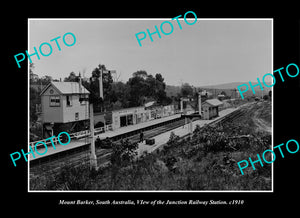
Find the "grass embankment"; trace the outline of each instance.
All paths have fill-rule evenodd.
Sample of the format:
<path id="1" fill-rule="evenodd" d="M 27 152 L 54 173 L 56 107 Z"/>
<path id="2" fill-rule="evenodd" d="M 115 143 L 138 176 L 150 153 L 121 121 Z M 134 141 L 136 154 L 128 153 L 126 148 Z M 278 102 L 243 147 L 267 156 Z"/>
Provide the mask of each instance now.
<path id="1" fill-rule="evenodd" d="M 262 107 L 260 107 L 257 111 L 258 117 L 263 120 L 271 126 L 271 121 L 272 117 L 271 113 L 272 109 L 272 106 L 270 101 L 266 101 L 262 103 Z"/>
<path id="2" fill-rule="evenodd" d="M 254 113 L 261 108 L 262 112 L 261 115 L 267 119 L 270 112 L 268 103 L 262 103 L 262 105 L 251 108 L 247 114 L 232 123 L 227 123 L 221 126 L 215 127 L 207 126 L 203 128 L 196 128 L 192 140 L 183 140 L 172 134 L 167 145 L 157 153 L 148 154 L 144 156 L 136 161 L 126 160 L 124 164 L 114 165 L 95 171 L 90 171 L 87 166 L 82 166 L 75 168 L 65 167 L 56 175 L 49 175 L 45 177 L 32 179 L 30 182 L 31 189 L 38 190 L 147 190 L 271 190 L 271 166 L 266 164 L 262 168 L 259 163 L 255 164 L 256 168 L 255 172 L 251 166 L 244 170 L 245 175 L 242 175 L 236 163 L 252 156 L 252 160 L 257 160 L 257 154 L 261 154 L 265 150 L 271 147 L 271 135 L 267 132 L 257 130 L 252 118 Z"/>

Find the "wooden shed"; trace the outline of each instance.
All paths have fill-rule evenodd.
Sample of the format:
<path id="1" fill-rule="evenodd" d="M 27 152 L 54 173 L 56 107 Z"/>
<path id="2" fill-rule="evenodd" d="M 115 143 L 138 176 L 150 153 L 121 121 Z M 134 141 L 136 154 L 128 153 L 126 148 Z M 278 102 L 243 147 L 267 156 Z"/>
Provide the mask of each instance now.
<path id="1" fill-rule="evenodd" d="M 203 104 L 202 102 L 203 115 L 203 119 L 208 120 L 213 118 L 219 116 L 219 106 L 223 104 L 220 100 L 216 99 L 208 99 L 210 100 L 206 100 Z"/>

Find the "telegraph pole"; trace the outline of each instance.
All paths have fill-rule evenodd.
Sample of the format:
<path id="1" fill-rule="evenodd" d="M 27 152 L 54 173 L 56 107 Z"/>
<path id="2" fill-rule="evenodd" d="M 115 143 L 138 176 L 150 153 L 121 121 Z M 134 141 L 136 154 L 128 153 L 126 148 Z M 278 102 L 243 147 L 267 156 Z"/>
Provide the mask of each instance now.
<path id="1" fill-rule="evenodd" d="M 100 69 L 99 84 L 99 98 L 100 96 L 103 100 L 103 77 L 102 79 L 103 72 L 103 68 Z"/>
<path id="2" fill-rule="evenodd" d="M 94 120 L 93 103 L 94 99 L 87 99 L 85 96 L 84 98 L 80 100 L 88 100 L 89 107 L 89 111 L 90 127 L 90 147 L 90 169 L 94 169 L 97 170 L 97 159 L 95 151 L 95 147 L 94 132 Z M 82 88 L 82 82 L 81 77 L 79 72 L 79 90 L 81 94 Z"/>
<path id="3" fill-rule="evenodd" d="M 90 116 L 90 125 L 91 139 L 91 143 L 90 147 L 91 145 L 90 162 L 90 169 L 95 169 L 96 171 L 97 167 L 97 159 L 95 151 L 95 147 L 94 132 L 94 120 L 93 107 L 93 103 L 91 103 L 89 104 Z"/>
<path id="4" fill-rule="evenodd" d="M 201 92 L 198 92 L 198 107 L 199 115 L 202 116 L 201 110 L 202 106 L 201 97 Z"/>
<path id="5" fill-rule="evenodd" d="M 190 117 L 189 120 L 189 131 L 190 141 L 192 139 L 193 129 L 193 124 L 192 119 L 194 118 Z"/>
<path id="6" fill-rule="evenodd" d="M 183 113 L 183 97 L 181 97 L 180 100 L 180 112 Z"/>
<path id="7" fill-rule="evenodd" d="M 104 109 L 104 104 L 103 89 L 103 68 L 100 69 L 99 82 L 99 97 L 103 99 L 102 100 L 103 104 L 101 106 L 101 110 L 103 113 Z M 104 132 L 106 129 L 106 122 L 104 118 Z"/>
<path id="8" fill-rule="evenodd" d="M 90 169 L 94 169 L 97 170 L 97 159 L 95 151 L 95 147 L 94 132 L 94 121 L 93 104 L 93 100 L 91 99 L 89 99 L 84 96 L 83 98 L 79 98 L 79 101 L 87 101 L 88 99 L 89 106 L 89 110 L 90 128 L 90 132 L 91 134 L 90 139 L 91 137 L 90 144 L 90 150 L 91 148 L 90 157 Z M 79 89 L 80 95 L 82 92 L 82 82 L 81 77 L 79 72 Z"/>

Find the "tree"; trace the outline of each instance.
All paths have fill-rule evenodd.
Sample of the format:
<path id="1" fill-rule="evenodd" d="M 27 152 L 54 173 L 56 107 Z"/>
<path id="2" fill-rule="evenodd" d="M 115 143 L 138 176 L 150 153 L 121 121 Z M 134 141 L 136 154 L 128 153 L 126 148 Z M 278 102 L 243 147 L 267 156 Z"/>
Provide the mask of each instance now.
<path id="1" fill-rule="evenodd" d="M 36 122 L 38 118 L 36 109 L 36 105 L 39 104 L 40 104 L 41 100 L 40 99 L 40 95 L 39 95 L 40 93 L 35 89 L 31 87 L 30 88 L 30 123 L 32 123 Z"/>
<path id="2" fill-rule="evenodd" d="M 98 93 L 99 91 L 99 83 L 100 71 L 101 69 L 103 73 L 102 73 L 103 91 L 103 93 L 104 101 L 109 102 L 109 95 L 111 91 L 113 80 L 110 72 L 106 69 L 105 65 L 98 64 L 98 68 L 95 68 L 92 73 L 92 77 L 96 78 L 98 89 Z"/>
<path id="3" fill-rule="evenodd" d="M 139 77 L 144 79 L 144 81 L 147 77 L 148 76 L 146 71 L 142 70 L 138 70 L 140 71 L 137 71 L 133 73 L 133 77 Z"/>
<path id="4" fill-rule="evenodd" d="M 268 95 L 264 95 L 263 98 L 264 100 L 268 100 L 269 98 L 269 96 Z"/>
<path id="5" fill-rule="evenodd" d="M 133 72 L 133 77 L 130 78 L 127 83 L 129 90 L 129 101 L 130 106 L 134 107 L 135 106 L 139 106 L 144 104 L 146 100 L 150 100 L 149 99 L 157 101 L 157 103 L 164 105 L 168 104 L 173 101 L 172 100 L 171 98 L 167 97 L 165 89 L 166 88 L 166 84 L 164 83 L 164 79 L 161 74 L 157 73 L 154 78 L 151 74 L 148 75 L 146 71 L 138 71 L 134 73 Z"/>
<path id="6" fill-rule="evenodd" d="M 160 73 L 155 74 L 155 78 L 150 74 L 148 75 L 146 71 L 142 70 L 137 71 L 133 73 L 131 78 L 125 83 L 121 82 L 116 82 L 114 83 L 110 72 L 107 72 L 105 65 L 98 64 L 100 65 L 92 71 L 92 75 L 89 82 L 85 86 L 90 92 L 90 100 L 94 105 L 94 111 L 97 111 L 105 109 L 107 110 L 111 110 L 130 107 L 135 107 L 143 105 L 147 100 L 156 100 L 159 104 L 166 105 L 172 102 L 171 98 L 167 97 L 165 89 L 166 89 L 166 85 L 164 79 Z M 103 85 L 104 99 L 99 99 L 99 78 L 101 69 L 103 72 Z"/>
<path id="7" fill-rule="evenodd" d="M 120 82 L 113 83 L 112 85 L 111 100 L 113 103 L 113 109 L 118 109 L 125 108 L 129 107 L 129 87 L 125 83 L 118 81 Z"/>
<path id="8" fill-rule="evenodd" d="M 33 73 L 33 69 L 35 68 L 34 63 L 29 63 L 29 72 L 32 73 Z"/>
<path id="9" fill-rule="evenodd" d="M 166 85 L 164 81 L 164 79 L 160 73 L 157 73 L 155 76 L 155 94 L 154 96 L 158 103 L 164 105 L 170 104 L 172 101 L 172 99 L 168 97 L 167 96 L 165 89 L 166 89 Z"/>
<path id="10" fill-rule="evenodd" d="M 93 102 L 95 111 L 106 110 L 110 110 L 112 106 L 111 98 L 112 90 L 112 86 L 113 80 L 110 72 L 106 70 L 106 69 L 105 65 L 99 64 L 92 72 L 92 77 L 91 75 L 90 80 L 89 91 L 91 92 L 90 97 L 91 102 Z M 99 83 L 100 72 L 102 69 L 103 94 L 103 99 L 100 98 Z"/>
<path id="11" fill-rule="evenodd" d="M 181 88 L 181 96 L 184 97 L 192 96 L 193 94 L 193 89 L 188 83 L 184 83 Z"/>
<path id="12" fill-rule="evenodd" d="M 123 166 L 127 166 L 133 162 L 137 154 L 138 143 L 136 142 L 132 142 L 127 139 L 125 140 L 121 139 L 120 143 L 113 143 L 112 146 L 112 154 L 111 152 L 110 160 L 112 165 L 111 170 L 111 189 L 114 189 L 117 180 L 116 178 L 119 171 Z"/>
<path id="13" fill-rule="evenodd" d="M 46 85 L 52 81 L 54 79 L 50 76 L 44 75 L 46 76 L 44 76 L 40 78 L 40 82 L 42 85 Z"/>
<path id="14" fill-rule="evenodd" d="M 76 76 L 74 72 L 71 72 L 69 76 L 65 78 L 64 77 L 64 82 L 78 82 L 79 80 L 79 76 Z"/>
<path id="15" fill-rule="evenodd" d="M 129 78 L 127 84 L 129 88 L 129 103 L 131 107 L 135 107 L 144 104 L 145 98 L 145 96 L 149 96 L 149 93 L 147 92 L 152 91 L 148 89 L 149 87 L 149 82 L 146 82 L 146 79 L 148 76 L 146 71 L 138 71 L 134 73 L 133 72 L 133 77 Z"/>
<path id="16" fill-rule="evenodd" d="M 35 84 L 37 83 L 39 79 L 38 75 L 37 75 L 33 73 L 34 67 L 35 69 L 34 63 L 30 63 L 29 65 L 30 79 L 30 84 Z"/>
<path id="17" fill-rule="evenodd" d="M 164 79 L 160 73 L 158 73 L 155 75 L 155 79 L 163 84 L 164 84 L 164 89 L 165 87 Z"/>

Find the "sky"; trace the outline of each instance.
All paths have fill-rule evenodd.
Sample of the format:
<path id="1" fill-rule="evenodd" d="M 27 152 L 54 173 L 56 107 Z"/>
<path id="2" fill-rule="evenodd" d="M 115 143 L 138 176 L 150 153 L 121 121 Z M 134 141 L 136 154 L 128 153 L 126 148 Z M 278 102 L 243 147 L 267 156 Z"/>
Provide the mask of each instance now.
<path id="1" fill-rule="evenodd" d="M 35 66 L 33 72 L 40 77 L 46 75 L 51 76 L 55 79 L 64 79 L 73 71 L 77 76 L 80 71 L 82 76 L 90 77 L 92 71 L 100 64 L 104 64 L 108 70 L 116 70 L 115 78 L 125 83 L 137 70 L 145 70 L 149 74 L 161 73 L 167 85 L 180 85 L 185 82 L 195 86 L 203 86 L 234 82 L 254 81 L 258 78 L 262 79 L 264 74 L 273 72 L 272 63 L 272 20 L 268 19 L 198 19 L 194 25 L 187 25 L 183 19 L 178 19 L 183 29 L 180 29 L 176 21 L 169 18 L 164 19 L 39 19 L 28 19 L 29 36 L 28 49 L 29 53 L 34 53 L 33 46 L 38 50 L 40 45 L 44 42 L 51 43 L 53 51 L 50 56 L 41 56 L 39 61 L 36 56 L 32 56 L 32 60 Z M 162 22 L 169 20 L 173 26 L 173 33 L 166 35 L 162 34 L 160 30 L 161 38 L 155 33 L 151 42 L 148 34 L 145 40 L 141 41 L 142 47 L 138 43 L 135 34 L 147 30 L 155 32 L 155 25 L 159 28 Z M 68 32 L 72 32 L 76 37 L 76 43 L 69 47 L 65 46 L 62 40 L 63 35 Z M 49 40 L 62 36 L 58 41 L 62 51 L 59 51 L 54 41 Z M 164 32 L 170 32 L 170 25 L 164 24 Z M 43 46 L 43 51 L 47 54 L 47 46 Z M 65 38 L 68 41 L 72 42 L 71 38 Z M 194 18 L 187 21 L 192 23 Z"/>

